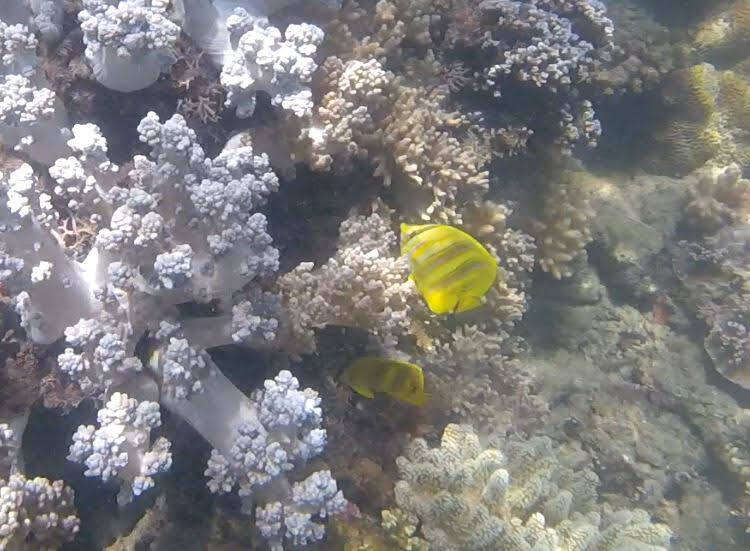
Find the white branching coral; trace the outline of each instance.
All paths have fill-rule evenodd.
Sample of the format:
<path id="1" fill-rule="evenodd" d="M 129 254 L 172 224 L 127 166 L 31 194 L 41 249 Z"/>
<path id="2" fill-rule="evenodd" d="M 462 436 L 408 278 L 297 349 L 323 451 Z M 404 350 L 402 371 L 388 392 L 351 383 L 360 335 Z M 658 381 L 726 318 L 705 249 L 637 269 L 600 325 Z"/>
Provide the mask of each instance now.
<path id="1" fill-rule="evenodd" d="M 173 49 L 180 32 L 179 26 L 170 20 L 167 13 L 168 2 L 157 0 L 83 0 L 83 9 L 78 14 L 86 46 L 85 54 L 92 67 L 95 78 L 106 87 L 123 92 L 129 92 L 145 88 L 157 80 L 161 72 L 169 67 L 175 60 Z"/>
<path id="2" fill-rule="evenodd" d="M 94 309 L 92 298 L 83 267 L 71 262 L 58 242 L 42 225 L 48 214 L 44 194 L 39 195 L 38 182 L 30 165 L 24 164 L 9 174 L 0 176 L 0 236 L 3 245 L 0 251 L 0 280 L 6 292 L 15 298 L 16 309 L 20 316 L 22 324 L 35 342 L 50 343 L 61 336 L 66 326 L 81 318 L 89 317 Z M 38 277 L 42 265 L 46 277 Z"/>
<path id="3" fill-rule="evenodd" d="M 274 501 L 256 509 L 256 526 L 262 536 L 268 540 L 272 549 L 281 549 L 281 544 L 285 537 L 293 548 L 313 543 L 322 539 L 325 533 L 325 525 L 314 520 L 315 516 L 322 520 L 345 511 L 347 504 L 329 470 L 316 472 L 300 482 L 295 483 L 291 490 L 291 498 L 286 502 Z"/>
<path id="4" fill-rule="evenodd" d="M 255 211 L 279 185 L 265 155 L 256 155 L 249 144 L 233 144 L 213 159 L 207 157 L 182 117 L 175 116 L 163 123 L 151 112 L 139 124 L 140 139 L 151 147 L 151 158 L 136 156 L 125 187 L 116 167 L 107 159 L 107 143 L 95 125 L 76 125 L 67 146 L 73 154 L 52 165 L 53 190 L 41 189 L 32 168 L 26 164 L 0 179 L 4 200 L 0 208 L 2 235 L 0 270 L 4 292 L 13 297 L 22 324 L 34 341 L 48 343 L 65 336 L 65 350 L 57 357 L 59 368 L 87 395 L 106 400 L 97 425 L 79 427 L 70 450 L 70 458 L 86 464 L 87 474 L 107 480 L 117 477 L 125 480 L 119 501 L 124 502 L 153 485 L 153 475 L 167 469 L 171 458 L 166 440 L 148 444 L 150 431 L 158 425 L 159 404 L 184 418 L 227 457 L 242 437 L 239 428 L 256 421 L 264 411 L 221 374 L 204 349 L 229 342 L 268 345 L 282 332 L 280 297 L 263 290 L 253 281 L 273 274 L 278 268 L 278 254 L 266 229 L 266 218 Z M 82 264 L 72 260 L 52 233 L 60 216 L 54 207 L 61 205 L 100 228 L 92 249 Z M 211 319 L 184 315 L 177 306 L 187 302 L 212 304 L 217 316 Z M 325 437 L 314 431 L 299 447 L 299 461 L 321 452 Z M 290 409 L 304 396 L 306 413 L 321 415 L 316 401 L 306 392 L 289 392 Z M 135 347 L 148 330 L 152 341 L 147 362 L 140 362 Z M 280 397 L 276 422 L 282 422 L 284 396 Z M 128 388 L 129 396 L 110 392 Z M 185 329 L 178 322 L 186 317 Z"/>
<path id="5" fill-rule="evenodd" d="M 119 168 L 108 160 L 107 153 L 107 143 L 98 126 L 91 124 L 75 124 L 72 129 L 72 138 L 66 142 L 74 154 L 66 158 L 57 159 L 49 169 L 49 174 L 57 184 L 54 188 L 54 194 L 63 201 L 78 220 L 87 220 L 93 227 L 97 227 L 105 217 L 111 214 L 109 204 L 102 199 L 114 184 Z"/>
<path id="6" fill-rule="evenodd" d="M 63 4 L 60 0 L 16 0 L 4 2 L 0 6 L 0 20 L 10 25 L 21 25 L 39 33 L 40 37 L 47 43 L 53 42 L 59 38 L 62 32 Z M 34 37 L 27 37 L 28 41 Z"/>
<path id="7" fill-rule="evenodd" d="M 23 24 L 7 24 L 0 20 L 0 75 L 15 74 L 30 77 L 35 72 L 37 63 L 36 49 L 37 45 L 36 36 Z"/>
<path id="8" fill-rule="evenodd" d="M 45 478 L 27 478 L 21 473 L 20 446 L 20 438 L 27 419 L 25 415 L 14 419 L 9 423 L 0 423 L 0 548 L 4 551 L 45 551 L 58 548 L 74 538 L 79 529 L 79 520 L 75 515 L 73 491 L 60 480 L 52 482 Z"/>
<path id="9" fill-rule="evenodd" d="M 74 538 L 79 529 L 79 520 L 76 516 L 73 505 L 74 497 L 73 491 L 60 480 L 52 482 L 45 478 L 27 478 L 19 474 L 11 474 L 7 480 L 0 478 L 0 549 L 7 551 L 42 551 L 59 548 Z"/>
<path id="10" fill-rule="evenodd" d="M 0 138 L 4 144 L 16 151 L 28 155 L 31 159 L 48 165 L 67 152 L 65 143 L 70 131 L 65 127 L 67 116 L 63 106 L 51 89 L 36 86 L 29 78 L 20 74 L 10 74 L 0 78 Z"/>
<path id="11" fill-rule="evenodd" d="M 272 103 L 301 117 L 310 115 L 313 107 L 312 92 L 308 86 L 317 67 L 314 58 L 317 48 L 324 36 L 321 28 L 308 24 L 292 24 L 287 27 L 283 35 L 279 29 L 270 25 L 266 19 L 254 20 L 251 26 L 240 36 L 232 53 L 226 57 L 220 78 L 221 84 L 227 88 L 226 106 L 236 107 L 237 117 L 244 118 L 251 116 L 255 109 L 257 91 L 262 90 L 270 94 Z"/>
<path id="12" fill-rule="evenodd" d="M 249 511 L 255 506 L 257 527 L 273 549 L 283 549 L 284 538 L 293 546 L 306 544 L 322 539 L 325 529 L 318 520 L 344 511 L 347 503 L 328 471 L 319 471 L 290 486 L 288 478 L 294 469 L 303 465 L 322 452 L 326 442 L 326 431 L 320 428 L 322 417 L 318 393 L 311 389 L 299 390 L 299 381 L 288 371 L 281 371 L 274 379 L 265 381 L 264 389 L 254 392 L 241 423 L 230 430 L 220 429 L 223 437 L 216 436 L 212 443 L 216 442 L 219 448 L 213 450 L 205 473 L 209 480 L 208 485 L 213 493 L 228 493 L 238 484 L 244 510 Z"/>
<path id="13" fill-rule="evenodd" d="M 98 427 L 91 425 L 80 425 L 73 437 L 69 452 L 68 459 L 86 466 L 85 476 L 101 478 L 105 483 L 115 478 L 125 481 L 118 496 L 118 502 L 124 504 L 155 485 L 152 477 L 165 472 L 170 468 L 172 461 L 169 441 L 162 437 L 157 438 L 151 445 L 151 431 L 161 425 L 161 420 L 158 402 L 140 401 L 121 393 L 114 393 L 102 409 L 98 410 L 97 419 Z"/>
<path id="14" fill-rule="evenodd" d="M 424 440 L 416 439 L 408 446 L 405 456 L 396 459 L 401 478 L 394 487 L 398 507 L 421 520 L 421 531 L 433 548 L 448 551 L 467 551 L 485 549 L 508 551 L 540 550 L 603 551 L 647 549 L 665 551 L 670 544 L 671 532 L 667 526 L 651 522 L 647 513 L 640 510 L 611 512 L 605 507 L 604 516 L 597 511 L 598 476 L 585 465 L 586 455 L 555 448 L 547 437 L 538 437 L 525 441 L 508 441 L 502 449 L 483 449 L 476 435 L 469 426 L 451 424 L 446 427 L 439 448 L 430 448 Z"/>

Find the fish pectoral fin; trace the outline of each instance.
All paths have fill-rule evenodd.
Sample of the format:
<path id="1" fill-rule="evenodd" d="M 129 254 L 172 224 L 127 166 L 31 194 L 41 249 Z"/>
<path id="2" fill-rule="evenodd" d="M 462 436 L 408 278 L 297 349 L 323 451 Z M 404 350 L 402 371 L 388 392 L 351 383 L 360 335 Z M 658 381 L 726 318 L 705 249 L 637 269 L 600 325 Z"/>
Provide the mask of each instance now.
<path id="1" fill-rule="evenodd" d="M 482 304 L 482 298 L 476 296 L 470 295 L 461 297 L 457 300 L 456 305 L 453 310 L 453 313 L 458 313 L 470 310 L 476 308 Z"/>
<path id="2" fill-rule="evenodd" d="M 431 394 L 427 393 L 422 393 L 412 398 L 410 402 L 414 405 L 420 407 L 425 405 L 431 398 Z"/>
<path id="3" fill-rule="evenodd" d="M 374 395 L 373 391 L 366 387 L 358 385 L 352 385 L 353 390 L 364 397 L 368 398 L 369 399 L 373 399 Z"/>

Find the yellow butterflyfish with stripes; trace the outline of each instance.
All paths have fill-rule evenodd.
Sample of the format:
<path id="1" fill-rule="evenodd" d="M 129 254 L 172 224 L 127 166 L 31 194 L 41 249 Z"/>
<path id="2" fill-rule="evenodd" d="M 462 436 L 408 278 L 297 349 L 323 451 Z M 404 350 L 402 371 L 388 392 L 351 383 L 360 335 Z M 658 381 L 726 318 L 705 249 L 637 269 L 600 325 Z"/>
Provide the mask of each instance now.
<path id="1" fill-rule="evenodd" d="M 420 406 L 427 402 L 428 396 L 424 391 L 424 376 L 421 368 L 414 364 L 397 360 L 379 357 L 366 356 L 355 360 L 341 375 L 340 380 L 362 396 L 372 399 L 376 393 L 385 393 L 394 398 L 413 405 Z"/>
<path id="2" fill-rule="evenodd" d="M 420 225 L 401 224 L 401 253 L 409 259 L 412 279 L 427 303 L 430 310 L 437 314 L 465 312 L 480 305 L 484 296 L 493 284 L 497 274 L 498 267 L 496 259 L 473 237 L 457 228 L 451 226 L 434 224 Z"/>

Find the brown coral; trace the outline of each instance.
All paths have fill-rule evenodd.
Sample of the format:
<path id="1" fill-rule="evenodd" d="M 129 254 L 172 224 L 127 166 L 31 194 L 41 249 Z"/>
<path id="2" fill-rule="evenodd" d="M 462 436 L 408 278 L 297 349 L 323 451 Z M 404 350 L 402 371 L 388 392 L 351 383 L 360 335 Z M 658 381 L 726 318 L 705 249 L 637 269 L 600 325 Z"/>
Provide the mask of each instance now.
<path id="1" fill-rule="evenodd" d="M 688 189 L 688 202 L 685 208 L 686 221 L 691 226 L 703 233 L 711 234 L 725 226 L 735 223 L 748 214 L 750 207 L 750 180 L 741 177 L 741 171 L 739 166 L 734 164 L 721 169 L 711 168 L 698 175 L 697 182 Z"/>
<path id="2" fill-rule="evenodd" d="M 750 130 L 750 84 L 747 79 L 737 73 L 730 71 L 725 71 L 721 76 L 721 96 L 722 102 L 726 107 L 731 117 L 731 121 L 739 127 L 745 130 Z"/>
<path id="3" fill-rule="evenodd" d="M 571 275 L 570 265 L 575 258 L 584 252 L 584 248 L 591 240 L 590 222 L 594 215 L 584 188 L 580 184 L 579 179 L 587 177 L 585 173 L 568 171 L 561 174 L 560 181 L 548 183 L 544 188 L 540 218 L 533 220 L 529 231 L 536 239 L 540 267 L 557 279 Z"/>
<path id="4" fill-rule="evenodd" d="M 13 357 L 8 357 L 0 371 L 0 419 L 9 418 L 25 413 L 38 398 L 42 373 L 38 357 L 39 349 L 28 343 L 22 342 L 19 349 Z"/>

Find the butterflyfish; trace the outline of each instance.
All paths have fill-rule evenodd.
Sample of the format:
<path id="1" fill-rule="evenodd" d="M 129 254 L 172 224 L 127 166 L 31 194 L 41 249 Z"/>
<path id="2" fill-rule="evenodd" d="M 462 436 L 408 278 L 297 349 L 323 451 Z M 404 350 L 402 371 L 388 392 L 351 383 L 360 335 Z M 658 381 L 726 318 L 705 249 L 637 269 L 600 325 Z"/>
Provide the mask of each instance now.
<path id="1" fill-rule="evenodd" d="M 432 312 L 439 314 L 463 312 L 478 307 L 486 293 L 494 283 L 498 268 L 496 259 L 476 240 L 468 234 L 452 226 L 435 224 L 419 225 L 401 224 L 401 253 L 409 259 L 411 270 L 410 276 Z"/>
<path id="2" fill-rule="evenodd" d="M 394 398 L 413 405 L 422 406 L 427 400 L 428 396 L 424 391 L 424 376 L 421 368 L 414 364 L 386 358 L 368 356 L 357 359 L 341 374 L 340 380 L 362 396 L 372 399 L 376 393 L 384 393 Z"/>

